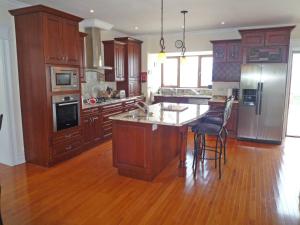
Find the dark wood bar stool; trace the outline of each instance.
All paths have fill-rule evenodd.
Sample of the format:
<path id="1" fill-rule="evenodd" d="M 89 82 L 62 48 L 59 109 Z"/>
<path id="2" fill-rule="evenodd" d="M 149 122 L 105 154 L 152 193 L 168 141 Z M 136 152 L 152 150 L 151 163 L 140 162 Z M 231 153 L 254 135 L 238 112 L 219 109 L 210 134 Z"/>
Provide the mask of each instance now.
<path id="1" fill-rule="evenodd" d="M 196 171 L 198 164 L 200 158 L 202 162 L 205 160 L 215 160 L 215 166 L 217 169 L 217 162 L 219 162 L 219 178 L 221 178 L 221 159 L 224 151 L 224 165 L 226 162 L 226 145 L 228 132 L 226 129 L 226 125 L 230 117 L 233 101 L 234 99 L 231 97 L 225 101 L 225 106 L 224 110 L 220 112 L 212 111 L 208 112 L 206 116 L 200 120 L 198 124 L 193 126 L 192 130 L 194 133 L 194 147 L 193 168 L 194 176 L 196 175 Z M 206 143 L 206 135 L 210 136 L 214 136 L 216 139 L 215 146 L 208 146 Z M 215 153 L 215 157 L 206 157 L 206 151 L 211 151 Z M 216 113 L 213 116 L 212 113 Z M 222 137 L 224 133 L 224 138 Z"/>

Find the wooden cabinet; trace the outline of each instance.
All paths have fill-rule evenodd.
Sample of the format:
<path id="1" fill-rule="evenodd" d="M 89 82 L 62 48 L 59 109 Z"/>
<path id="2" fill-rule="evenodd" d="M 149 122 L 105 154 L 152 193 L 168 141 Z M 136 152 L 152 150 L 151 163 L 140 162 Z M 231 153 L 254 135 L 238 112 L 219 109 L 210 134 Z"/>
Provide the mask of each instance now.
<path id="1" fill-rule="evenodd" d="M 45 59 L 46 63 L 53 64 L 76 65 L 80 65 L 79 32 L 78 23 L 79 22 L 63 18 L 59 16 L 48 14 L 44 14 L 44 24 L 45 36 L 44 40 L 45 50 Z"/>
<path id="2" fill-rule="evenodd" d="M 119 103 L 111 104 L 103 106 L 102 107 L 102 116 L 103 122 L 102 126 L 103 130 L 103 137 L 104 139 L 111 138 L 112 134 L 112 121 L 108 118 L 111 116 L 119 114 L 125 111 L 124 109 L 123 102 Z"/>
<path id="3" fill-rule="evenodd" d="M 238 117 L 238 104 L 239 103 L 235 102 L 232 107 L 231 115 L 229 120 L 226 126 L 227 129 L 229 133 L 230 138 L 231 137 L 236 137 L 237 135 Z M 223 110 L 224 108 L 224 103 L 220 102 L 217 102 L 209 101 L 210 110 Z"/>
<path id="4" fill-rule="evenodd" d="M 100 108 L 96 107 L 91 109 L 86 109 L 82 111 L 82 122 L 83 136 L 83 140 L 85 145 L 89 144 L 93 144 L 98 142 L 102 140 L 103 133 L 102 126 L 102 120 L 101 115 Z"/>
<path id="5" fill-rule="evenodd" d="M 212 79 L 213 81 L 238 82 L 240 81 L 241 67 L 242 57 L 241 40 L 219 40 L 217 41 L 210 41 L 213 45 L 213 74 Z"/>
<path id="6" fill-rule="evenodd" d="M 289 26 L 287 27 L 268 28 L 262 29 L 240 30 L 242 36 L 243 58 L 243 63 L 287 63 L 288 61 L 289 44 L 290 40 L 290 34 L 294 26 Z"/>
<path id="7" fill-rule="evenodd" d="M 109 40 L 111 41 L 103 41 L 104 47 L 104 63 L 106 66 L 110 66 L 114 69 L 110 70 L 105 70 L 105 80 L 108 81 L 125 81 L 125 43 L 113 40 Z"/>
<path id="8" fill-rule="evenodd" d="M 50 166 L 62 160 L 72 157 L 81 151 L 82 135 L 79 131 L 72 128 L 57 132 L 53 132 L 53 120 L 49 68 L 49 64 L 62 65 L 70 65 L 78 67 L 80 55 L 78 51 L 79 38 L 78 23 L 83 19 L 73 15 L 41 5 L 37 5 L 8 11 L 14 16 L 15 23 L 18 65 L 20 95 L 21 101 L 22 121 L 24 145 L 26 162 L 37 164 L 43 166 Z M 80 91 L 75 91 L 71 93 L 78 93 L 79 95 Z"/>
<path id="9" fill-rule="evenodd" d="M 141 72 L 141 47 L 142 41 L 135 39 L 127 37 L 123 37 L 125 38 L 115 38 L 115 40 L 119 41 L 125 44 L 125 63 L 124 72 L 125 78 L 123 82 L 117 82 L 117 89 L 120 90 L 125 90 L 127 98 L 128 97 L 136 96 L 141 94 L 141 80 L 140 76 Z"/>

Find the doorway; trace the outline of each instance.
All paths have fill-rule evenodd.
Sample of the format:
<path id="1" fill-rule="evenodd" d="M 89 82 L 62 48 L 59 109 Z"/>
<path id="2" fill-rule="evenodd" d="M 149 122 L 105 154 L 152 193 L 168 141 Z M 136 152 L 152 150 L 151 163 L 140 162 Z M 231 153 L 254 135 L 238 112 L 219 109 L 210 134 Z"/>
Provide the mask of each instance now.
<path id="1" fill-rule="evenodd" d="M 300 82 L 300 52 L 294 52 L 293 55 L 292 60 L 292 64 L 291 83 L 290 88 L 289 105 L 288 114 L 287 129 L 286 136 L 300 137 L 300 90 L 299 86 Z"/>

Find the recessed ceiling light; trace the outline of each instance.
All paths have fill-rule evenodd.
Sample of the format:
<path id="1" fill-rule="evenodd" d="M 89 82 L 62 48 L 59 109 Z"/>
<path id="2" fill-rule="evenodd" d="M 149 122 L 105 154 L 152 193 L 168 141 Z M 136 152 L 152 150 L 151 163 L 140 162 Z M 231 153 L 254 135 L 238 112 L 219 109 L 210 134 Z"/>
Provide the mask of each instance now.
<path id="1" fill-rule="evenodd" d="M 136 26 L 133 28 L 136 30 L 140 29 Z"/>
<path id="2" fill-rule="evenodd" d="M 221 25 L 224 25 L 225 23 L 225 21 L 223 21 L 222 20 Z"/>
<path id="3" fill-rule="evenodd" d="M 94 13 L 94 10 L 92 9 L 91 8 L 90 13 Z"/>
<path id="4" fill-rule="evenodd" d="M 184 25 L 182 25 L 181 27 L 183 30 L 184 26 Z"/>

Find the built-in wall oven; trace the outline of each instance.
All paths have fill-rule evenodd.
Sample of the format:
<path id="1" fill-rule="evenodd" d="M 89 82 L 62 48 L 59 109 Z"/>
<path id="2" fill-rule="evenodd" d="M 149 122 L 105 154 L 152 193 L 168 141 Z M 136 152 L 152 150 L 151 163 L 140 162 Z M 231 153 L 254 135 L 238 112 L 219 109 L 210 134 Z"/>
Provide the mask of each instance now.
<path id="1" fill-rule="evenodd" d="M 53 111 L 53 129 L 55 132 L 61 130 L 79 125 L 80 121 L 80 95 L 78 94 L 73 94 L 69 95 L 60 95 L 54 96 L 52 97 Z"/>
<path id="2" fill-rule="evenodd" d="M 52 92 L 62 91 L 79 90 L 79 69 L 75 67 L 61 67 L 51 66 L 50 68 L 51 82 L 51 86 Z"/>

